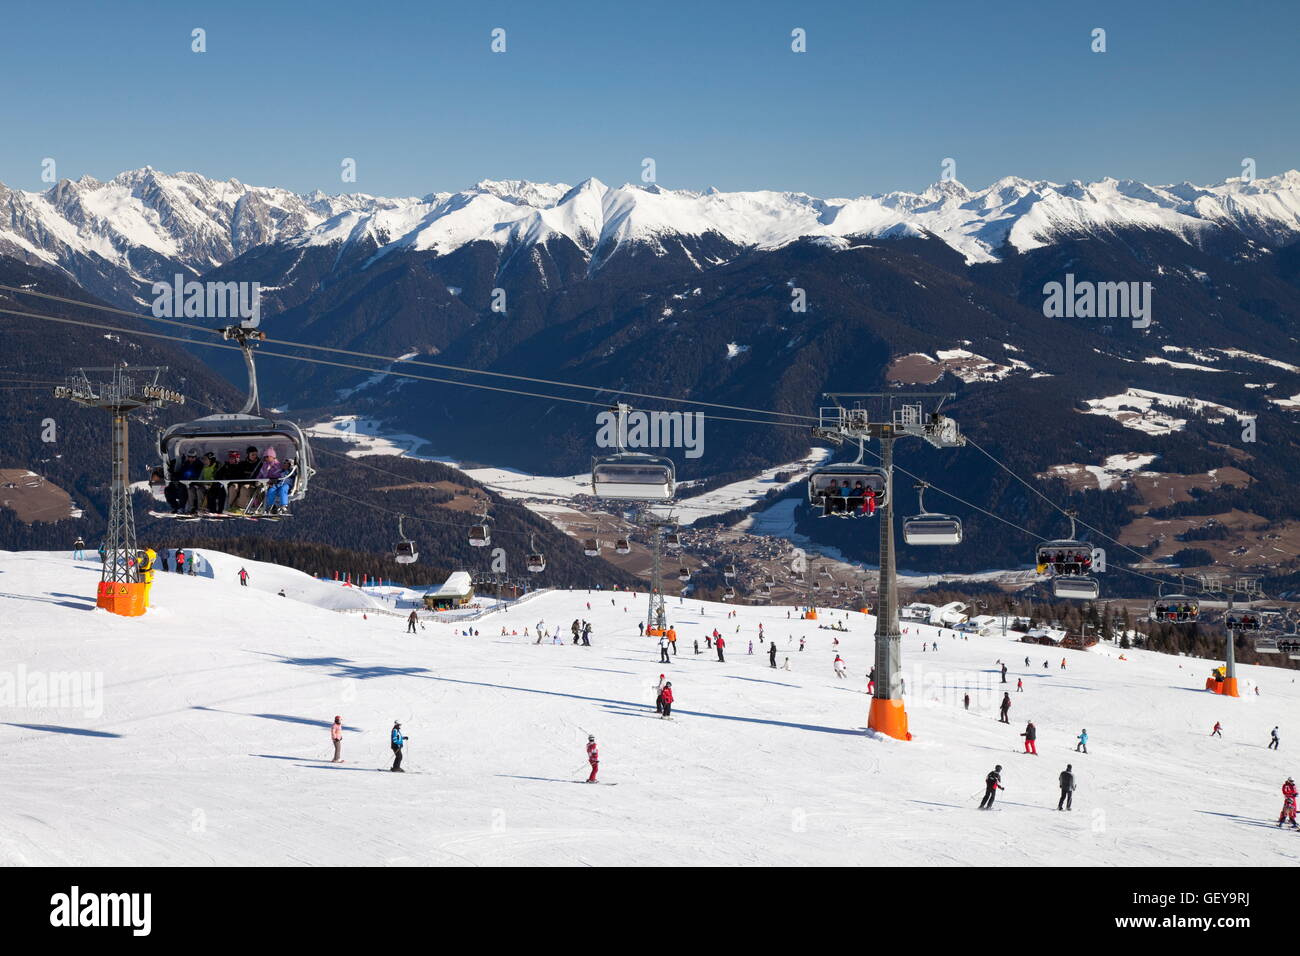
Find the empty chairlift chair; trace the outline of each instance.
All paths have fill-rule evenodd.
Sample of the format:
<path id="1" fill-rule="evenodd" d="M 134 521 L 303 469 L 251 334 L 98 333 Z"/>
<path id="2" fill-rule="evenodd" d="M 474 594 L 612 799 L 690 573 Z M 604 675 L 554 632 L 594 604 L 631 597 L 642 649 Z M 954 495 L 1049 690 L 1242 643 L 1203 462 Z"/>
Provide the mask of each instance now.
<path id="1" fill-rule="evenodd" d="M 922 482 L 917 485 L 920 514 L 904 518 L 903 533 L 905 542 L 910 545 L 931 546 L 955 545 L 961 543 L 963 531 L 961 520 L 957 516 L 927 512 L 924 506 L 923 495 L 929 483 Z"/>
<path id="2" fill-rule="evenodd" d="M 399 539 L 394 549 L 394 559 L 397 563 L 404 564 L 415 563 L 418 559 L 418 550 L 414 541 L 405 537 L 403 529 L 404 516 L 399 516 Z"/>
<path id="3" fill-rule="evenodd" d="M 546 565 L 545 555 L 536 548 L 534 542 L 534 538 L 530 534 L 530 546 L 529 551 L 526 556 L 526 568 L 531 573 L 540 573 L 545 571 Z"/>
<path id="4" fill-rule="evenodd" d="M 630 544 L 627 538 L 616 539 L 615 550 L 617 554 L 625 555 L 630 553 Z"/>

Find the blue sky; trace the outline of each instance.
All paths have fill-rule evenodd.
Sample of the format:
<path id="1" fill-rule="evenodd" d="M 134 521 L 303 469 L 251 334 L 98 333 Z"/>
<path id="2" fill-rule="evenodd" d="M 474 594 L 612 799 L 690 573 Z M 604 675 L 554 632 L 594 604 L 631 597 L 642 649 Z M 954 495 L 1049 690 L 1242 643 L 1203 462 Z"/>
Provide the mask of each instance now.
<path id="1" fill-rule="evenodd" d="M 592 175 L 612 184 L 639 180 L 642 157 L 655 158 L 659 184 L 681 188 L 784 189 L 835 197 L 923 187 L 938 179 L 942 158 L 953 157 L 959 180 L 976 187 L 1008 174 L 1059 181 L 1113 176 L 1159 182 L 1212 182 L 1239 174 L 1242 157 L 1255 157 L 1261 177 L 1300 166 L 1298 4 L 1281 2 L 1084 3 L 1038 2 L 642 2 L 337 2 L 188 4 L 128 1 L 9 5 L 0 44 L 6 89 L 0 99 L 0 182 L 38 190 L 42 158 L 55 158 L 60 177 L 104 177 L 145 165 L 295 189 L 420 195 L 494 177 L 573 182 Z M 507 53 L 489 52 L 490 30 L 506 29 Z M 808 53 L 791 53 L 791 29 L 806 29 Z M 358 161 L 355 185 L 339 180 L 343 157 Z M 190 52 L 192 28 L 207 30 L 207 53 Z M 1094 27 L 1107 30 L 1107 53 L 1089 51 Z"/>

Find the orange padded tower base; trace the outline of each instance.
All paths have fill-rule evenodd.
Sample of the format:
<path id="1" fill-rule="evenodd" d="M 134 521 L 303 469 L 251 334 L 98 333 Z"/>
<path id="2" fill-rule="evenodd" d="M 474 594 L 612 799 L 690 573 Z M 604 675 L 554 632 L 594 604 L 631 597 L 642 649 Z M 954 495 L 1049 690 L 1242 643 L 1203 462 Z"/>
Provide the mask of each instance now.
<path id="1" fill-rule="evenodd" d="M 146 588 L 145 583 L 107 582 L 100 582 L 97 593 L 97 606 L 113 613 L 125 616 L 139 616 L 144 613 Z"/>
<path id="2" fill-rule="evenodd" d="M 901 740 L 911 740 L 912 736 L 908 730 L 908 720 L 902 699 L 882 699 L 872 698 L 870 708 L 868 725 L 871 730 Z"/>
<path id="3" fill-rule="evenodd" d="M 1206 679 L 1205 689 L 1224 696 L 1238 697 L 1238 678 L 1226 678 L 1220 682 L 1211 677 Z"/>

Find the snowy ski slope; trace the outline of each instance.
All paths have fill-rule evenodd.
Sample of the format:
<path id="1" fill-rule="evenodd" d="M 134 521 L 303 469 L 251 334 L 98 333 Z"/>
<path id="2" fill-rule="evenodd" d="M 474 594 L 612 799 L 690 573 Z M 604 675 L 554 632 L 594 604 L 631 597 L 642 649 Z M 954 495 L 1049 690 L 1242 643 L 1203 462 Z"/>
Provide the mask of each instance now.
<path id="1" fill-rule="evenodd" d="M 726 606 L 689 601 L 669 605 L 682 652 L 668 668 L 658 664 L 654 640 L 637 636 L 645 602 L 606 592 L 554 592 L 481 619 L 477 638 L 432 620 L 414 636 L 392 614 L 337 613 L 317 588 L 293 588 L 297 572 L 213 554 L 214 578 L 159 574 L 151 612 L 129 620 L 92 609 L 98 563 L 45 553 L 0 553 L 0 743 L 7 779 L 0 811 L 0 864 L 468 864 L 1285 865 L 1300 862 L 1300 835 L 1274 829 L 1283 778 L 1300 770 L 1293 751 L 1300 692 L 1290 671 L 1244 667 L 1248 697 L 1229 701 L 1201 691 L 1209 663 L 1132 651 L 1061 652 L 994 637 L 962 639 L 922 626 L 940 650 L 922 654 L 915 624 L 903 639 L 913 741 L 905 744 L 864 734 L 872 620 L 852 613 L 841 646 L 851 677 L 841 682 L 831 671 L 833 632 L 786 617 L 786 608 L 741 607 L 733 622 Z M 521 633 L 539 620 L 566 628 L 577 615 L 594 621 L 593 648 L 535 644 Z M 1000 813 L 975 811 L 985 774 L 997 762 L 1005 768 Z M 398 717 L 410 739 L 405 776 L 389 774 L 388 730 Z M 675 683 L 676 720 L 656 719 L 651 688 L 662 670 Z M 1056 776 L 1072 762 L 1079 783 L 1073 813 L 1056 813 Z M 716 626 L 728 636 L 727 663 L 691 651 L 694 638 Z M 586 732 L 600 740 L 601 779 L 619 786 L 584 786 Z M 997 723 L 998 659 L 1010 661 L 1011 726 Z M 328 725 L 336 712 L 345 719 L 344 765 L 328 765 Z M 761 620 L 792 669 L 771 670 L 755 632 Z M 1031 717 L 1039 728 L 1039 757 L 1021 755 L 1021 732 Z M 1072 752 L 1080 728 L 1089 729 L 1091 755 Z M 1272 725 L 1281 724 L 1282 751 L 1264 749 Z M 249 568 L 253 586 L 240 589 L 230 568 Z M 78 695 L 65 695 L 75 673 L 89 675 Z M 1216 719 L 1224 723 L 1224 739 L 1207 736 Z"/>

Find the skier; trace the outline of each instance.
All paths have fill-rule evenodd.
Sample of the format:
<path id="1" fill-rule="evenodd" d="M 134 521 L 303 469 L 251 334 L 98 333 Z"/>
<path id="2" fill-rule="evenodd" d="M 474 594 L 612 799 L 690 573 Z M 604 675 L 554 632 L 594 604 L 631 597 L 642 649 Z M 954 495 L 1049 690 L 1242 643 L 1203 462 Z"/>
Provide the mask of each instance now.
<path id="1" fill-rule="evenodd" d="M 658 643 L 661 656 L 660 663 L 670 663 L 670 660 L 668 652 L 668 642 L 666 636 L 660 635 Z"/>
<path id="2" fill-rule="evenodd" d="M 720 662 L 725 662 L 724 654 L 725 640 L 720 634 L 715 641 L 715 647 L 719 663 Z"/>
<path id="3" fill-rule="evenodd" d="M 408 738 L 401 733 L 401 723 L 395 720 L 390 737 L 391 748 L 394 754 L 394 761 L 392 767 L 390 768 L 392 772 L 404 772 L 401 767 L 403 752 L 403 747 Z"/>
<path id="4" fill-rule="evenodd" d="M 1076 747 L 1076 752 L 1088 753 L 1087 747 L 1088 735 L 1086 728 L 1084 728 L 1078 738 L 1077 737 L 1078 743 Z"/>
<path id="5" fill-rule="evenodd" d="M 278 593 L 278 596 L 284 597 L 288 597 L 287 596 L 283 588 L 281 588 Z"/>
<path id="6" fill-rule="evenodd" d="M 671 707 L 674 699 L 673 695 L 671 682 L 665 682 L 661 695 L 662 705 L 662 711 L 661 718 L 671 718 Z"/>
<path id="7" fill-rule="evenodd" d="M 1023 679 L 1018 678 L 1017 685 L 1017 693 L 1023 692 Z"/>
<path id="8" fill-rule="evenodd" d="M 242 566 L 238 573 L 241 586 L 247 587 L 248 573 Z M 180 559 L 180 554 L 178 551 L 178 562 Z M 179 564 L 178 569 L 179 571 Z"/>
<path id="9" fill-rule="evenodd" d="M 846 676 L 845 663 L 838 653 L 835 656 L 833 663 L 833 667 L 837 677 L 842 679 Z"/>
<path id="10" fill-rule="evenodd" d="M 1271 732 L 1271 739 L 1267 749 L 1279 749 L 1279 737 L 1278 728 L 1276 725 Z"/>
<path id="11" fill-rule="evenodd" d="M 1037 756 L 1036 745 L 1036 728 L 1032 721 L 1028 721 L 1026 731 L 1020 735 L 1025 738 L 1025 753 L 1030 753 Z"/>
<path id="12" fill-rule="evenodd" d="M 178 548 L 175 553 L 175 569 L 176 573 L 184 573 L 184 565 L 186 558 L 185 552 L 182 549 Z"/>
<path id="13" fill-rule="evenodd" d="M 1005 723 L 1009 723 L 1008 714 L 1011 704 L 1009 693 L 1004 692 L 1004 697 L 1000 707 L 1000 722 Z"/>
<path id="14" fill-rule="evenodd" d="M 656 700 L 655 705 L 657 713 L 663 714 L 663 701 L 662 697 L 664 688 L 666 685 L 666 674 L 661 674 L 655 690 L 656 696 Z"/>
<path id="15" fill-rule="evenodd" d="M 1063 657 L 1060 664 L 1060 669 L 1065 671 L 1066 667 L 1066 659 Z"/>
<path id="16" fill-rule="evenodd" d="M 572 623 L 571 628 L 572 638 L 573 638 L 572 642 L 575 646 L 579 643 L 580 635 L 580 623 L 578 619 L 575 619 Z"/>
<path id="17" fill-rule="evenodd" d="M 753 642 L 751 638 L 748 643 L 748 654 L 752 656 L 753 654 Z"/>
<path id="18" fill-rule="evenodd" d="M 1221 729 L 1221 725 L 1217 720 L 1212 731 L 1211 736 L 1215 736 L 1222 737 Z"/>
<path id="19" fill-rule="evenodd" d="M 333 745 L 333 756 L 332 763 L 339 763 L 344 762 L 341 758 L 342 726 L 341 721 L 341 716 L 336 715 L 331 730 L 331 737 Z"/>
<path id="20" fill-rule="evenodd" d="M 1005 789 L 1001 784 L 1001 777 L 1002 765 L 996 765 L 993 771 L 988 774 L 986 778 L 986 789 L 982 800 L 979 807 L 980 810 L 992 809 L 995 801 L 997 789 Z"/>
<path id="21" fill-rule="evenodd" d="M 799 651 L 801 652 L 805 649 L 806 638 L 801 635 L 799 646 Z"/>
<path id="22" fill-rule="evenodd" d="M 638 624 L 639 636 L 644 636 L 645 624 L 639 621 Z"/>
<path id="23" fill-rule="evenodd" d="M 1072 795 L 1076 787 L 1072 770 L 1072 765 L 1068 764 L 1066 768 L 1059 776 L 1060 796 L 1058 803 L 1058 811 L 1064 810 L 1072 810 Z"/>
<path id="24" fill-rule="evenodd" d="M 964 695 L 964 708 L 967 712 L 969 710 L 970 698 L 969 692 Z"/>
<path id="25" fill-rule="evenodd" d="M 599 757 L 597 746 L 594 735 L 589 735 L 586 750 L 591 769 L 590 775 L 586 782 L 595 784 L 597 782 L 596 778 L 598 769 Z"/>
<path id="26" fill-rule="evenodd" d="M 1279 827 L 1283 826 L 1284 821 L 1289 820 L 1293 828 L 1300 829 L 1296 820 L 1296 806 L 1297 788 L 1292 778 L 1288 777 L 1282 788 L 1284 803 L 1278 822 Z"/>
<path id="27" fill-rule="evenodd" d="M 1001 670 L 1001 683 L 1007 683 L 1007 665 L 1004 663 L 1002 663 Z"/>
<path id="28" fill-rule="evenodd" d="M 80 560 L 84 559 L 84 550 L 86 546 L 84 541 L 79 535 L 74 542 L 74 560 Z"/>
<path id="29" fill-rule="evenodd" d="M 772 642 L 768 644 L 770 668 L 777 669 L 776 658 L 777 650 L 775 642 Z"/>
<path id="30" fill-rule="evenodd" d="M 415 634 L 418 619 L 416 610 L 412 610 L 407 619 L 407 633 Z"/>
<path id="31" fill-rule="evenodd" d="M 590 647 L 590 637 L 592 629 L 592 625 L 588 622 L 583 621 L 582 633 L 582 645 L 585 646 Z"/>

